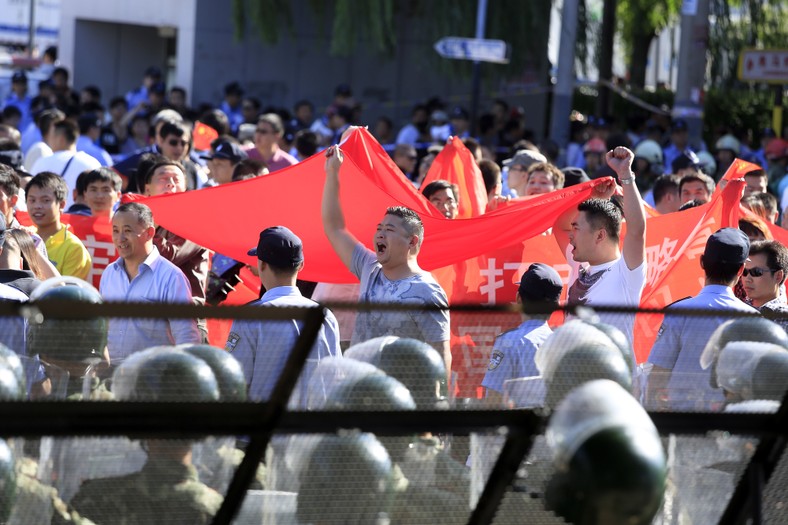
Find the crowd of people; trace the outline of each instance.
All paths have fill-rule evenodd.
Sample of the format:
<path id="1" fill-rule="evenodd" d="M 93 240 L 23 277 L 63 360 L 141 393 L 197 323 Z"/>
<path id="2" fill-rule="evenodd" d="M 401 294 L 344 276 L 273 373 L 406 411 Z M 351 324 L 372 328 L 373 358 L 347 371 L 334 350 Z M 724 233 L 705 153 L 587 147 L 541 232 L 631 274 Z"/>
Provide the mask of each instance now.
<path id="1" fill-rule="evenodd" d="M 347 229 L 340 194 L 344 157 L 341 140 L 364 120 L 349 85 L 339 85 L 324 114 L 316 117 L 314 103 L 300 100 L 291 111 L 265 107 L 236 81 L 224 86 L 224 98 L 217 106 L 189 107 L 185 89 L 165 86 L 158 68 L 146 69 L 141 85 L 105 104 L 95 85 L 73 90 L 67 70 L 57 66 L 32 99 L 27 94 L 27 76 L 20 70 L 12 78 L 13 94 L 3 103 L 0 127 L 0 299 L 21 302 L 61 297 L 74 301 L 220 304 L 238 281 L 245 264 L 209 250 L 164 228 L 139 197 L 185 192 L 267 175 L 324 151 L 326 176 L 321 209 L 323 230 L 337 256 L 360 283 L 348 287 L 299 280 L 305 262 L 303 241 L 283 224 L 264 228 L 248 254 L 258 259 L 252 270 L 262 284 L 257 306 L 317 306 L 320 301 L 351 297 L 361 302 L 418 306 L 422 310 L 363 310 L 348 319 L 327 310 L 302 377 L 332 378 L 338 384 L 316 396 L 305 378 L 289 402 L 294 408 L 362 408 L 369 398 L 397 409 L 445 406 L 452 398 L 453 356 L 449 298 L 433 276 L 418 265 L 425 231 L 419 214 L 402 205 L 384 209 L 373 239 L 358 239 Z M 769 233 L 788 213 L 788 143 L 772 130 L 763 130 L 757 146 L 744 139 L 751 130 L 716 130 L 712 153 L 690 141 L 687 122 L 654 115 L 632 118 L 623 126 L 607 118 L 573 115 L 571 143 L 564 149 L 549 139 L 535 144 L 523 111 L 499 99 L 474 123 L 463 107 L 450 108 L 437 98 L 415 106 L 409 122 L 397 132 L 391 120 L 382 116 L 371 130 L 408 181 L 448 220 L 459 216 L 460 191 L 446 179 L 422 183 L 447 140 L 459 136 L 477 164 L 490 212 L 533 197 L 604 177 L 587 200 L 560 216 L 551 229 L 571 269 L 566 296 L 568 305 L 638 307 L 647 278 L 646 216 L 674 213 L 709 202 L 734 158 L 745 158 L 761 166 L 746 173 L 742 204 L 756 217 L 710 233 L 699 261 L 705 277 L 703 287 L 687 283 L 688 298 L 669 307 L 719 310 L 719 316 L 700 319 L 668 312 L 646 363 L 635 366 L 633 314 L 603 314 L 592 320 L 569 317 L 561 328 L 550 327 L 547 314 L 523 313 L 520 325 L 494 339 L 482 384 L 488 406 L 557 406 L 573 387 L 594 379 L 613 380 L 649 409 L 720 410 L 749 401 L 781 401 L 788 344 L 788 306 L 784 285 L 788 272 L 788 250 Z M 0 319 L 0 342 L 7 347 L 24 361 L 12 399 L 57 396 L 75 398 L 164 399 L 166 390 L 156 378 L 173 367 L 194 390 L 185 400 L 222 400 L 220 374 L 211 375 L 181 349 L 208 343 L 210 335 L 206 319 L 125 318 L 56 325 L 9 317 Z M 375 464 L 370 478 L 400 476 L 396 497 L 415 506 L 409 512 L 440 513 L 425 503 L 423 491 L 435 491 L 448 507 L 467 500 L 468 471 L 444 451 L 438 437 L 426 434 L 404 444 L 384 442 L 386 461 Z M 297 322 L 235 320 L 223 345 L 236 375 L 235 390 L 254 402 L 268 400 L 302 326 Z M 144 519 L 164 519 L 167 498 L 178 498 L 198 523 L 218 510 L 220 484 L 209 487 L 196 479 L 188 442 L 172 447 L 148 441 L 148 461 L 138 475 L 113 478 L 114 495 L 158 486 L 157 504 L 145 510 Z M 90 252 L 64 219 L 65 214 L 107 217 L 117 257 L 102 271 L 98 291 L 86 283 L 93 267 Z M 106 523 L 109 511 L 99 485 L 87 481 L 77 494 L 46 496 L 62 522 Z M 520 276 L 517 301 L 525 307 L 558 306 L 564 284 L 554 268 L 537 262 Z M 709 351 L 707 344 L 730 312 L 765 316 L 759 329 L 726 335 L 730 343 Z M 417 442 L 432 454 L 443 475 L 421 483 L 404 450 Z M 359 436 L 317 446 L 364 455 L 382 445 Z M 749 389 L 738 388 L 728 361 L 735 354 L 770 366 L 747 368 Z M 281 461 L 277 490 L 296 484 L 306 502 L 319 471 L 305 483 Z M 523 378 L 539 378 L 544 386 L 520 400 L 504 386 Z M 175 492 L 163 491 L 153 473 L 171 469 L 176 462 Z M 212 128 L 215 138 L 197 148 L 197 128 Z M 300 508 L 299 515 L 317 524 L 316 506 Z M 297 444 L 277 443 L 273 448 L 285 458 Z M 115 371 L 111 381 L 103 382 L 98 363 Z M 344 355 L 365 366 L 346 369 Z M 408 515 L 396 515 L 394 523 L 410 523 Z M 147 374 L 146 391 L 134 379 Z"/>

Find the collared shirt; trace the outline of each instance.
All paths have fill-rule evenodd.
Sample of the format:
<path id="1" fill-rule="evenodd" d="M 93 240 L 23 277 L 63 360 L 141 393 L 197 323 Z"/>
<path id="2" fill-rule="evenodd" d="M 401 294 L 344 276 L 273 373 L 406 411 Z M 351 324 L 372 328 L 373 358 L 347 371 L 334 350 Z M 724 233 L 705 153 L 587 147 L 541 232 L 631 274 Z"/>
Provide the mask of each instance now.
<path id="1" fill-rule="evenodd" d="M 716 317 L 699 317 L 666 315 L 648 359 L 649 363 L 672 371 L 668 384 L 669 407 L 674 410 L 708 410 L 712 408 L 720 408 L 724 400 L 721 389 L 713 389 L 710 385 L 710 370 L 703 370 L 700 364 L 700 357 L 710 337 L 719 325 L 730 318 L 724 316 Z M 675 303 L 670 307 L 758 313 L 757 311 L 736 298 L 730 287 L 722 285 L 706 285 L 697 296 Z"/>
<path id="2" fill-rule="evenodd" d="M 191 303 L 191 291 L 188 281 L 182 271 L 161 256 L 155 246 L 140 266 L 138 275 L 130 280 L 125 268 L 124 259 L 119 259 L 110 264 L 103 272 L 100 283 L 100 292 L 105 301 L 156 303 Z M 117 318 L 109 320 L 108 345 L 111 359 L 125 358 L 136 352 L 153 346 L 192 343 L 199 343 L 201 339 L 195 319 L 169 319 Z"/>
<path id="3" fill-rule="evenodd" d="M 91 141 L 87 136 L 81 135 L 77 140 L 76 146 L 78 151 L 86 153 L 97 160 L 102 166 L 111 166 L 113 163 L 112 159 L 108 152 Z"/>
<path id="4" fill-rule="evenodd" d="M 280 321 L 255 321 L 235 320 L 233 324 L 225 347 L 242 365 L 248 386 L 249 398 L 255 401 L 267 400 L 302 329 L 302 323 L 294 320 Z M 341 357 L 339 330 L 337 320 L 330 311 L 326 310 L 326 315 L 310 354 L 308 363 L 301 377 L 309 377 L 312 368 L 322 359 L 330 356 Z M 253 305 L 267 307 L 317 307 L 318 303 L 303 297 L 297 287 L 283 286 L 270 289 L 257 301 Z M 290 401 L 290 406 L 305 406 L 306 397 L 300 395 L 305 389 L 307 381 L 300 380 Z"/>
<path id="5" fill-rule="evenodd" d="M 61 274 L 65 276 L 73 276 L 87 281 L 92 266 L 92 261 L 89 253 L 82 242 L 75 234 L 71 232 L 69 224 L 63 224 L 61 229 L 47 239 L 45 243 L 49 259 Z"/>
<path id="6" fill-rule="evenodd" d="M 490 361 L 482 383 L 484 387 L 503 393 L 504 381 L 512 379 L 526 377 L 538 376 L 539 372 L 534 361 L 534 358 L 537 348 L 553 333 L 546 320 L 529 319 L 516 328 L 503 333 L 496 338 L 490 357 Z"/>

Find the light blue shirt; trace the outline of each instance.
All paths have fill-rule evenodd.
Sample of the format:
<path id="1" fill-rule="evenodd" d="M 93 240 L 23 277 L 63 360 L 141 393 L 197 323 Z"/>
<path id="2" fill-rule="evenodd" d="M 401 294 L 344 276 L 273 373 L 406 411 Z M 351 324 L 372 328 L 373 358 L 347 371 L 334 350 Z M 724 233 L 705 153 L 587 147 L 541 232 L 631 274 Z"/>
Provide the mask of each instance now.
<path id="1" fill-rule="evenodd" d="M 22 132 L 21 143 L 21 149 L 24 155 L 26 155 L 29 149 L 35 144 L 43 140 L 40 130 L 34 122 L 26 127 Z"/>
<path id="2" fill-rule="evenodd" d="M 26 95 L 25 97 L 20 99 L 16 94 L 11 92 L 4 102 L 3 109 L 8 106 L 16 106 L 20 111 L 22 115 L 18 128 L 20 131 L 24 131 L 32 122 L 31 104 L 32 98 Z"/>
<path id="3" fill-rule="evenodd" d="M 666 315 L 648 359 L 649 363 L 672 371 L 668 385 L 669 407 L 674 410 L 707 410 L 720 407 L 724 399 L 722 389 L 712 389 L 710 383 L 710 369 L 704 370 L 700 364 L 700 357 L 712 333 L 729 318 L 724 316 L 716 317 L 698 317 Z M 697 296 L 675 303 L 670 307 L 681 308 L 688 308 L 757 313 L 755 309 L 736 298 L 730 287 L 722 285 L 706 285 Z"/>
<path id="4" fill-rule="evenodd" d="M 504 382 L 511 379 L 536 376 L 540 375 L 534 361 L 534 357 L 537 349 L 553 333 L 546 320 L 529 319 L 516 328 L 503 333 L 497 337 L 490 355 L 490 361 L 481 386 L 502 393 Z"/>
<path id="5" fill-rule="evenodd" d="M 284 367 L 286 361 L 302 329 L 302 323 L 296 320 L 278 321 L 259 321 L 235 320 L 232 325 L 225 348 L 241 363 L 247 383 L 249 398 L 254 401 L 267 400 Z M 307 377 L 311 369 L 319 360 L 331 356 L 341 357 L 339 330 L 337 320 L 331 312 L 326 309 L 326 315 L 310 354 L 310 366 L 305 367 L 303 377 Z M 318 307 L 318 303 L 303 297 L 297 287 L 281 286 L 269 290 L 257 301 L 253 305 L 265 307 Z M 308 382 L 302 380 L 299 384 L 303 387 Z M 299 395 L 299 386 L 293 396 Z M 296 405 L 304 408 L 300 402 Z"/>
<path id="6" fill-rule="evenodd" d="M 82 135 L 78 137 L 76 145 L 77 150 L 84 152 L 96 159 L 102 166 L 111 166 L 113 163 L 111 156 L 102 148 L 93 143 L 88 137 Z"/>
<path id="7" fill-rule="evenodd" d="M 138 275 L 130 281 L 122 258 L 110 264 L 103 272 L 100 283 L 100 293 L 105 301 L 154 303 L 182 303 L 191 304 L 192 300 L 191 288 L 186 277 L 180 269 L 162 257 L 155 246 L 140 266 Z M 195 319 L 172 319 L 114 318 L 109 320 L 108 347 L 112 360 L 124 358 L 136 352 L 153 346 L 192 343 L 199 343 L 201 339 Z"/>

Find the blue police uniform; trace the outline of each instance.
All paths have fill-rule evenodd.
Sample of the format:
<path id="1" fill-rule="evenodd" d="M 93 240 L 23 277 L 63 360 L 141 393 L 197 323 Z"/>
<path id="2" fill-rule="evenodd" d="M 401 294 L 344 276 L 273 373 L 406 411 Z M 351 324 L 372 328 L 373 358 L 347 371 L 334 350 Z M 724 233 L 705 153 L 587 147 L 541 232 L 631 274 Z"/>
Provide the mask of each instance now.
<path id="1" fill-rule="evenodd" d="M 711 317 L 672 316 L 666 315 L 648 359 L 649 363 L 672 371 L 668 384 L 669 407 L 673 410 L 707 410 L 721 406 L 724 400 L 722 389 L 712 389 L 709 383 L 710 370 L 702 370 L 700 363 L 700 357 L 709 338 L 719 325 L 729 319 L 725 316 Z M 688 308 L 757 313 L 755 309 L 736 298 L 730 287 L 722 285 L 706 285 L 697 296 L 674 303 L 671 307 Z"/>
<path id="2" fill-rule="evenodd" d="M 504 381 L 512 379 L 526 377 L 538 376 L 539 372 L 533 360 L 538 347 L 553 333 L 546 320 L 529 319 L 516 328 L 503 333 L 496 338 L 490 357 L 490 361 L 482 383 L 483 387 L 503 393 Z"/>
<path id="3" fill-rule="evenodd" d="M 249 399 L 256 401 L 268 399 L 272 390 L 282 371 L 289 354 L 301 332 L 302 324 L 294 320 L 280 321 L 251 321 L 235 320 L 233 324 L 225 347 L 242 365 L 249 391 Z M 337 320 L 331 312 L 326 309 L 326 316 L 317 338 L 311 350 L 309 359 L 318 360 L 331 356 L 341 357 L 339 330 Z M 280 286 L 267 291 L 261 299 L 251 304 L 258 306 L 289 307 L 316 307 L 318 303 L 303 297 L 296 286 Z"/>

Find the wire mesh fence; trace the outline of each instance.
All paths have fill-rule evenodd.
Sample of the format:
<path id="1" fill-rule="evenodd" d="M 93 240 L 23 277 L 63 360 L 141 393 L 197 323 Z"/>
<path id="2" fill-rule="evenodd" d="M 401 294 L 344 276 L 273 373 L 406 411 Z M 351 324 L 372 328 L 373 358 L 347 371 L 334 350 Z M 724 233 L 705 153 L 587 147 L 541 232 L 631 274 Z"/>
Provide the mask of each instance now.
<path id="1" fill-rule="evenodd" d="M 292 524 L 353 523 L 427 524 L 494 523 L 783 523 L 788 499 L 785 444 L 788 337 L 779 324 L 758 317 L 705 312 L 622 312 L 613 308 L 603 323 L 592 311 L 526 312 L 504 308 L 457 307 L 439 315 L 401 306 L 335 305 L 327 309 L 104 304 L 65 299 L 24 304 L 0 303 L 0 417 L 4 421 L 0 451 L 0 523 L 229 523 Z M 177 339 L 170 320 L 222 320 L 228 332 L 221 347 Z M 165 330 L 172 343 L 127 353 L 107 345 L 107 335 L 121 325 L 134 342 L 144 340 L 148 327 Z M 358 341 L 335 317 L 365 314 L 371 337 Z M 418 327 L 450 318 L 446 333 Z M 622 314 L 633 323 L 629 332 L 614 317 Z M 642 329 L 648 315 L 653 334 Z"/>

